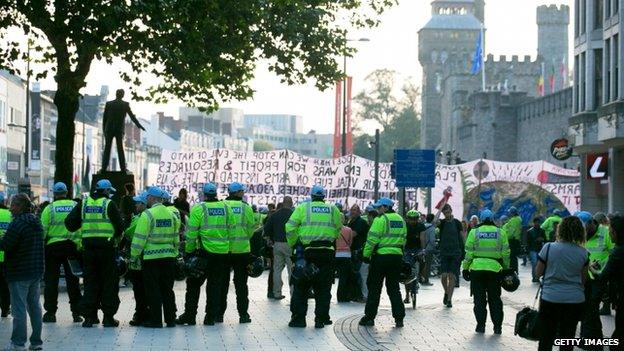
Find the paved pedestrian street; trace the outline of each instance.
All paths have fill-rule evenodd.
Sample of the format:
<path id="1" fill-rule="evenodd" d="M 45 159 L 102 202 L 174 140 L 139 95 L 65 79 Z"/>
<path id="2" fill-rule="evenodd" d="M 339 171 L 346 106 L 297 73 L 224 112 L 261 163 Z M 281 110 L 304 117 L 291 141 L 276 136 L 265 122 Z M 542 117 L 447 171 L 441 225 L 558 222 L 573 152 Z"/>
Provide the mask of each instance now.
<path id="1" fill-rule="evenodd" d="M 537 348 L 537 343 L 525 340 L 513 335 L 513 326 L 516 312 L 527 304 L 531 304 L 538 286 L 530 282 L 529 268 L 521 267 L 522 286 L 514 293 L 503 292 L 505 319 L 502 336 L 494 335 L 489 321 L 484 335 L 474 334 L 475 325 L 468 285 L 463 279 L 454 299 L 453 308 L 449 309 L 442 305 L 442 289 L 438 279 L 433 279 L 434 286 L 422 288 L 418 296 L 418 309 L 413 310 L 408 306 L 404 329 L 397 329 L 391 316 L 389 300 L 383 295 L 375 327 L 364 328 L 356 325 L 363 312 L 364 305 L 357 303 L 337 304 L 335 296 L 335 285 L 330 314 L 334 324 L 323 329 L 314 329 L 313 317 L 314 303 L 310 300 L 307 329 L 294 329 L 286 327 L 290 317 L 288 298 L 280 301 L 266 299 L 266 272 L 262 277 L 250 280 L 250 312 L 252 323 L 239 325 L 235 304 L 234 286 L 231 286 L 224 323 L 212 327 L 202 326 L 205 296 L 202 292 L 196 326 L 181 326 L 174 328 L 152 329 L 131 327 L 128 323 L 132 316 L 134 307 L 131 288 L 120 288 L 121 307 L 116 317 L 121 323 L 120 328 L 104 328 L 100 326 L 88 329 L 72 323 L 66 293 L 61 293 L 57 324 L 43 324 L 44 350 L 212 350 L 455 350 L 529 350 Z M 0 339 L 5 345 L 9 341 L 11 330 L 11 318 L 2 318 L 0 322 Z M 177 282 L 175 287 L 178 315 L 183 310 L 185 282 Z M 613 317 L 602 317 L 605 334 L 610 335 L 614 327 Z"/>

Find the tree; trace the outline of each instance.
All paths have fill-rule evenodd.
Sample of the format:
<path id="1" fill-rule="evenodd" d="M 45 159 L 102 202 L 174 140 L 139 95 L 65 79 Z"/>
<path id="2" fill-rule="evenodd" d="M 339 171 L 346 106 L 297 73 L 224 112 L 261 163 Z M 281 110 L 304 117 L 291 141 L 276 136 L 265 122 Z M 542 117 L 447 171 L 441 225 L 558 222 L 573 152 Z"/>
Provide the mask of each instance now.
<path id="1" fill-rule="evenodd" d="M 266 141 L 262 140 L 256 140 L 258 141 L 254 141 L 253 148 L 254 151 L 261 151 L 259 152 L 266 151 L 272 151 L 274 150 L 274 146 L 270 143 Z"/>
<path id="2" fill-rule="evenodd" d="M 369 85 L 367 89 L 357 95 L 354 99 L 359 106 L 358 119 L 363 120 L 370 120 L 376 122 L 380 127 L 380 162 L 391 162 L 393 158 L 393 150 L 400 148 L 418 148 L 420 141 L 420 118 L 417 111 L 418 102 L 420 98 L 419 89 L 409 80 L 404 83 L 401 89 L 401 96 L 396 95 L 396 72 L 388 70 L 378 70 L 368 75 L 366 81 Z M 374 140 L 372 135 L 362 134 L 354 138 L 354 154 L 371 159 L 374 158 L 374 149 L 369 146 L 369 142 Z"/>
<path id="3" fill-rule="evenodd" d="M 52 72 L 58 87 L 54 100 L 58 110 L 57 139 L 64 141 L 56 146 L 55 179 L 72 185 L 72 159 L 75 129 L 74 122 L 79 103 L 80 90 L 86 85 L 85 80 L 94 59 L 102 59 L 109 63 L 116 59 L 126 62 L 128 67 L 120 75 L 125 81 L 133 84 L 132 95 L 135 99 L 163 103 L 173 96 L 191 105 L 204 106 L 209 110 L 215 109 L 219 103 L 233 99 L 242 100 L 253 95 L 250 84 L 257 61 L 264 59 L 271 63 L 269 68 L 288 84 L 300 84 L 312 79 L 320 90 L 327 88 L 343 76 L 337 62 L 342 55 L 352 56 L 354 50 L 346 46 L 346 30 L 336 23 L 355 28 L 377 25 L 379 14 L 398 0 L 273 0 L 163 0 L 159 1 L 87 0 L 76 1 L 60 0 L 5 0 L 0 3 L 0 65 L 13 73 L 20 73 L 14 62 L 29 55 L 19 42 L 6 40 L 8 29 L 18 28 L 38 43 L 33 49 L 41 56 L 42 69 L 34 77 L 41 78 Z M 144 90 L 141 84 L 145 76 L 158 78 L 158 83 Z M 339 21 L 343 16 L 349 16 L 347 21 Z"/>

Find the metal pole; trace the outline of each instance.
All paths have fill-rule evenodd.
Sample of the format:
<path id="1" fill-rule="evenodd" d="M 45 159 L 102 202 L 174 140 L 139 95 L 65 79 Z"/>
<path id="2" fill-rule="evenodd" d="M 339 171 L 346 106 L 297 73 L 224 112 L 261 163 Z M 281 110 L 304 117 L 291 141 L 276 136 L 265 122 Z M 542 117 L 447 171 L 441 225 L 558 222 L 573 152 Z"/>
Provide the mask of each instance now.
<path id="1" fill-rule="evenodd" d="M 482 91 L 486 91 L 486 83 L 485 62 L 485 41 L 484 26 L 482 23 L 481 28 L 481 58 L 482 62 L 481 66 L 482 74 Z"/>
<path id="2" fill-rule="evenodd" d="M 80 107 L 82 114 L 81 112 L 82 118 L 82 153 L 81 178 L 85 176 L 85 160 L 86 144 L 85 146 L 86 139 L 85 122 L 86 120 L 84 110 L 84 101 L 82 96 L 81 99 L 81 103 L 82 107 Z M 82 186 L 82 180 L 81 182 L 81 188 Z M 87 181 L 89 181 L 88 178 Z"/>
<path id="3" fill-rule="evenodd" d="M 375 149 L 374 168 L 375 172 L 374 179 L 374 197 L 375 203 L 379 198 L 379 161 L 380 137 L 380 133 L 379 129 L 375 129 Z"/>
<path id="4" fill-rule="evenodd" d="M 347 70 L 346 72 L 347 58 L 345 53 L 343 56 L 343 70 L 344 74 L 343 83 L 343 88 L 342 95 L 343 93 L 342 123 L 342 127 L 341 150 L 341 155 L 344 156 L 347 154 L 347 140 L 346 142 L 347 134 L 347 120 L 346 122 L 347 114 L 347 104 L 346 102 L 347 98 L 346 94 L 347 88 Z"/>
<path id="5" fill-rule="evenodd" d="M 29 143 L 30 143 L 29 133 L 30 125 L 30 51 L 31 47 L 30 36 L 27 39 L 27 59 L 26 96 L 26 117 L 25 124 L 26 128 L 25 135 L 25 172 L 25 177 L 28 177 L 28 173 L 27 170 L 29 165 L 30 151 Z"/>

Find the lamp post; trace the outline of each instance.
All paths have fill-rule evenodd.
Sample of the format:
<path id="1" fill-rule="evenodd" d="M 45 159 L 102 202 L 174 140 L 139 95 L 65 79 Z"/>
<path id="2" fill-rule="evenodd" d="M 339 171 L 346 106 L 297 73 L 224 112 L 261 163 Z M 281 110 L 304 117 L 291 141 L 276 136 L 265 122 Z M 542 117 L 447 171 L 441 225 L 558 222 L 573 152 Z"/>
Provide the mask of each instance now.
<path id="1" fill-rule="evenodd" d="M 342 125 L 341 148 L 341 155 L 346 157 L 347 151 L 347 102 L 347 93 L 346 95 L 347 87 L 347 57 L 346 52 L 343 56 L 343 71 L 344 75 L 343 82 L 343 90 L 342 92 L 343 96 L 342 121 Z M 367 38 L 351 39 L 345 38 L 345 42 L 355 42 L 353 41 L 362 42 L 367 42 L 371 40 Z"/>

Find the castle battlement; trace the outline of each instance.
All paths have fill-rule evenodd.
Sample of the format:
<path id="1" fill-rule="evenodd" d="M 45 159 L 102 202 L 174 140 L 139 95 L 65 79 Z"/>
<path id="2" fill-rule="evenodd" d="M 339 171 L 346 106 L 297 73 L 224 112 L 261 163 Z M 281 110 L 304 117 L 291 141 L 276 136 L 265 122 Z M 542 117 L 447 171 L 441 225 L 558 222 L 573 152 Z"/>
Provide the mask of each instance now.
<path id="1" fill-rule="evenodd" d="M 530 55 L 526 55 L 521 59 L 520 60 L 518 55 L 513 55 L 511 56 L 511 60 L 508 59 L 507 55 L 500 55 L 496 57 L 492 54 L 488 54 L 485 61 L 487 65 L 487 63 L 495 64 L 502 63 L 525 64 L 532 64 L 536 62 L 531 60 L 531 56 Z"/>
<path id="2" fill-rule="evenodd" d="M 563 24 L 568 25 L 570 21 L 570 10 L 569 6 L 565 5 L 556 5 L 542 5 L 537 8 L 537 25 L 545 25 L 550 24 L 559 25 Z"/>

